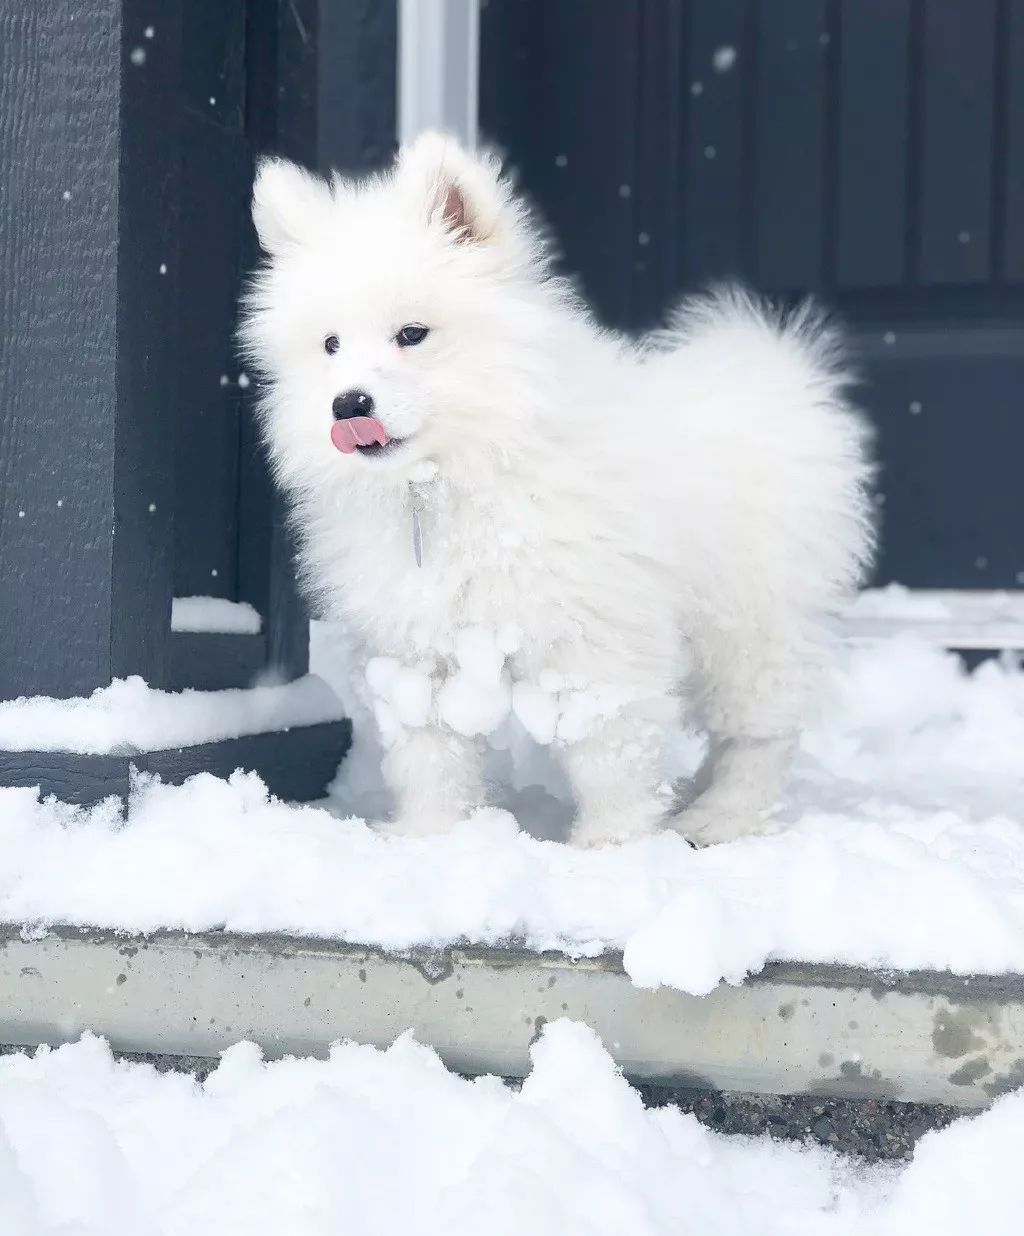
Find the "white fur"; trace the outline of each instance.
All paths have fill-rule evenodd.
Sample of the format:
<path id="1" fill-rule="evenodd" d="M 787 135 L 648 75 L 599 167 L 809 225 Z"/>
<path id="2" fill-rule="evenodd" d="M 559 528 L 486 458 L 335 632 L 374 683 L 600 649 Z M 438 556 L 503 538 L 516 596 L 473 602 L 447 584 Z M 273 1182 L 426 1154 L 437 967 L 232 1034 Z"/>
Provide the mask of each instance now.
<path id="1" fill-rule="evenodd" d="M 562 751 L 579 805 L 574 839 L 583 845 L 625 839 L 655 828 L 666 812 L 657 790 L 660 747 L 684 696 L 711 739 L 697 802 L 667 822 L 697 841 L 725 840 L 754 830 L 775 801 L 828 640 L 828 621 L 858 580 L 870 548 L 863 427 L 843 401 L 845 382 L 833 335 L 807 307 L 783 319 L 734 289 L 684 303 L 666 330 L 638 343 L 599 329 L 564 281 L 551 276 L 545 243 L 493 159 L 471 156 L 449 140 L 430 134 L 402 152 L 394 173 L 362 182 L 322 182 L 283 162 L 263 164 L 255 186 L 254 216 L 269 259 L 247 294 L 241 334 L 251 365 L 263 374 L 262 425 L 277 477 L 293 503 L 305 583 L 376 655 L 430 668 L 439 694 L 452 667 L 456 636 L 467 627 L 518 627 L 522 637 L 506 671 L 514 681 L 536 683 L 545 671 L 621 693 L 623 702 Z M 483 798 L 476 744 L 444 726 L 436 712 L 432 724 L 399 732 L 386 762 L 400 805 L 396 828 L 414 833 L 448 828 Z M 343 456 L 330 445 L 331 399 L 352 387 L 371 392 L 387 432 L 407 443 L 385 457 Z M 398 348 L 393 336 L 407 322 L 427 325 L 431 333 L 418 347 Z M 412 553 L 412 502 L 421 504 L 425 560 L 418 568 Z M 325 355 L 322 340 L 333 333 L 342 341 L 337 355 Z"/>

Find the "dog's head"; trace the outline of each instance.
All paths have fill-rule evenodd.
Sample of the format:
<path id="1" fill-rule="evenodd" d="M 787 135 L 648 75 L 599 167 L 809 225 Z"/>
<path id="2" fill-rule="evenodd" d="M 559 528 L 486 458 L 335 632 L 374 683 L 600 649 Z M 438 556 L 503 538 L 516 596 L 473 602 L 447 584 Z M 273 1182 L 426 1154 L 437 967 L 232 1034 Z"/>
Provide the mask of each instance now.
<path id="1" fill-rule="evenodd" d="M 254 187 L 253 218 L 267 261 L 246 294 L 240 335 L 249 363 L 266 379 L 263 420 L 279 470 L 297 484 L 302 468 L 393 475 L 426 458 L 472 465 L 474 454 L 503 451 L 512 438 L 525 433 L 542 385 L 536 359 L 551 349 L 543 319 L 564 295 L 549 274 L 545 246 L 493 157 L 472 155 L 449 138 L 427 133 L 402 151 L 392 172 L 357 182 L 335 177 L 330 183 L 281 159 L 261 162 Z"/>

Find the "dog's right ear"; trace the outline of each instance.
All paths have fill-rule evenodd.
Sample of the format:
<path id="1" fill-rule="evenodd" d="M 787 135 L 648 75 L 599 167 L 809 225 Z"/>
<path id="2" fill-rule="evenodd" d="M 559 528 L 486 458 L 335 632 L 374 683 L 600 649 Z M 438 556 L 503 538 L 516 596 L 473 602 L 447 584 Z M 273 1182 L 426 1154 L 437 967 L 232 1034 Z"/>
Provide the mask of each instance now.
<path id="1" fill-rule="evenodd" d="M 318 177 L 283 158 L 264 157 L 259 161 L 253 190 L 252 215 L 261 247 L 270 257 L 276 257 L 298 244 L 326 217 L 331 195 L 328 185 Z"/>

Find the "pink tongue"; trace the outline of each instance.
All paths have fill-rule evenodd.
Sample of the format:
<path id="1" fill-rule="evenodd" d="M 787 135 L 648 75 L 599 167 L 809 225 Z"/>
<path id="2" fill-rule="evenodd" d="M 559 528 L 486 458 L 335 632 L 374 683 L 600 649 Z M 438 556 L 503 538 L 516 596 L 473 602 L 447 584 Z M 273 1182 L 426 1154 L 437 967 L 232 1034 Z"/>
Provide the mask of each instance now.
<path id="1" fill-rule="evenodd" d="M 345 454 L 353 453 L 357 447 L 375 444 L 382 446 L 386 445 L 388 436 L 383 426 L 377 419 L 370 417 L 356 417 L 334 422 L 331 431 L 331 441 L 338 450 Z"/>

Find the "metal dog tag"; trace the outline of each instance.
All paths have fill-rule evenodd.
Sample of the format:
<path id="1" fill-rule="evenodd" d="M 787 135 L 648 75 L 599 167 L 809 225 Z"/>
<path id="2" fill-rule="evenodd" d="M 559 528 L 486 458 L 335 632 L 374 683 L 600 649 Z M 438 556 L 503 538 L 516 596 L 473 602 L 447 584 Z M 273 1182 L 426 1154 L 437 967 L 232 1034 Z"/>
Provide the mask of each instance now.
<path id="1" fill-rule="evenodd" d="M 423 539 L 421 515 L 425 505 L 425 497 L 424 488 L 435 480 L 438 474 L 437 464 L 430 460 L 426 460 L 418 464 L 409 482 L 409 494 L 412 519 L 412 537 L 414 557 L 417 567 L 422 567 L 423 557 Z"/>
<path id="2" fill-rule="evenodd" d="M 422 567 L 422 529 L 418 510 L 415 504 L 412 510 L 412 529 L 413 551 L 417 567 Z"/>

